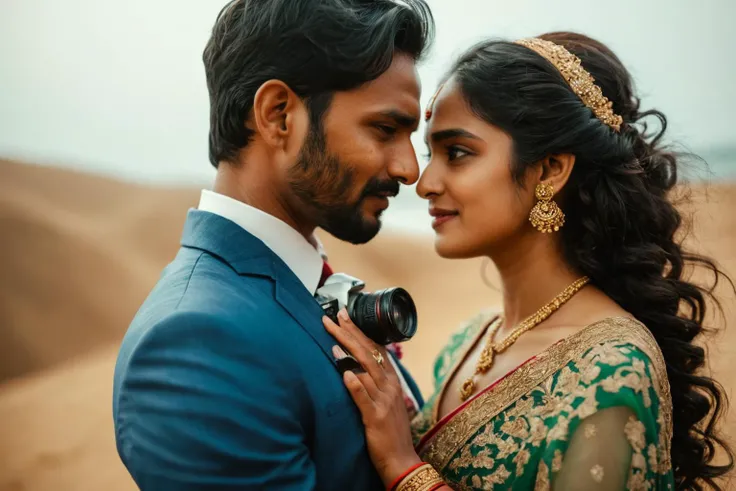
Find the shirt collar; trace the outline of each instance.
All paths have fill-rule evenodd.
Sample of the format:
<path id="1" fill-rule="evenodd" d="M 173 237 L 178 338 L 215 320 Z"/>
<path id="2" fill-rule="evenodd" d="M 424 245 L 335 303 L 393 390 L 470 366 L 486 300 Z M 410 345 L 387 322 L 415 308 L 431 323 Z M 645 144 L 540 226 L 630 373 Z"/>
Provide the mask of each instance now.
<path id="1" fill-rule="evenodd" d="M 277 218 L 254 207 L 224 195 L 208 190 L 202 190 L 198 209 L 204 211 L 216 214 L 235 223 L 260 240 L 279 257 L 292 271 L 304 285 L 310 293 L 315 294 L 322 273 L 324 248 L 315 236 L 317 248 L 311 244 L 302 235 L 289 225 Z"/>

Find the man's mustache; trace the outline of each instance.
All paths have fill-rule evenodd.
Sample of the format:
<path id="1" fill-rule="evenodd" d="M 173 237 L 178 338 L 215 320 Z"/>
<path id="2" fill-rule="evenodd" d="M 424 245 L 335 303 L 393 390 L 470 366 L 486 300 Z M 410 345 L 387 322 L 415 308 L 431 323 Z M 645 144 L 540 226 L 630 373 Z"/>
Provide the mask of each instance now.
<path id="1" fill-rule="evenodd" d="M 374 178 L 369 181 L 365 187 L 362 193 L 361 199 L 371 196 L 389 196 L 393 197 L 398 195 L 400 190 L 400 185 L 398 181 L 394 180 L 386 180 L 382 181 Z"/>

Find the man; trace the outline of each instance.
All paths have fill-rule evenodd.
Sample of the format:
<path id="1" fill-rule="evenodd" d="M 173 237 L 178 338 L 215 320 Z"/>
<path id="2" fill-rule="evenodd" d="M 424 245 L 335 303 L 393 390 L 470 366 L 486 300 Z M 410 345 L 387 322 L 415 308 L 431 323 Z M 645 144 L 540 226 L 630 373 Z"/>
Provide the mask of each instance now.
<path id="1" fill-rule="evenodd" d="M 415 64 L 425 51 L 433 30 L 431 15 L 423 0 L 234 0 L 221 11 L 203 55 L 211 103 L 210 161 L 218 169 L 213 192 L 203 191 L 199 209 L 189 211 L 179 251 L 135 317 L 122 344 L 115 372 L 113 409 L 118 453 L 141 490 L 369 490 L 383 487 L 367 455 L 361 419 L 345 388 L 331 351 L 336 342 L 321 325 L 322 310 L 313 296 L 327 267 L 320 256 L 313 233 L 318 226 L 345 242 L 365 243 L 380 229 L 380 216 L 400 186 L 417 181 L 418 167 L 410 136 L 418 124 L 420 91 Z M 417 387 L 403 371 L 407 383 L 418 399 Z"/>

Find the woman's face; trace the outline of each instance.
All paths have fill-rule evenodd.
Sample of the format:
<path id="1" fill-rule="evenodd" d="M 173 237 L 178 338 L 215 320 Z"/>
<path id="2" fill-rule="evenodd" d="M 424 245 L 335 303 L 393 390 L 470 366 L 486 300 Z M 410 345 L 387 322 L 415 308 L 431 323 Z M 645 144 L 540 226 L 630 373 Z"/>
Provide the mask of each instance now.
<path id="1" fill-rule="evenodd" d="M 441 89 L 435 100 L 427 129 L 426 139 L 430 152 L 430 160 L 417 185 L 417 194 L 429 201 L 430 212 L 435 218 L 433 224 L 436 234 L 435 248 L 440 256 L 450 258 L 465 258 L 490 255 L 495 251 L 511 246 L 524 234 L 530 233 L 533 229 L 528 221 L 528 215 L 534 204 L 533 185 L 532 190 L 521 188 L 512 176 L 513 142 L 510 136 L 476 116 L 467 105 L 458 86 L 452 77 Z"/>

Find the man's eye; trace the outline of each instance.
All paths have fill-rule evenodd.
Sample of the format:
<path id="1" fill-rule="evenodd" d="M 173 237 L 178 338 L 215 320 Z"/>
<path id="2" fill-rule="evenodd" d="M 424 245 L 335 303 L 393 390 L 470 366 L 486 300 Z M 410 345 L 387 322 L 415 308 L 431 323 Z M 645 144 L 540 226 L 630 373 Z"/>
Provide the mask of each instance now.
<path id="1" fill-rule="evenodd" d="M 392 136 L 398 131 L 395 127 L 387 125 L 379 124 L 375 126 L 383 133 L 388 136 Z"/>

